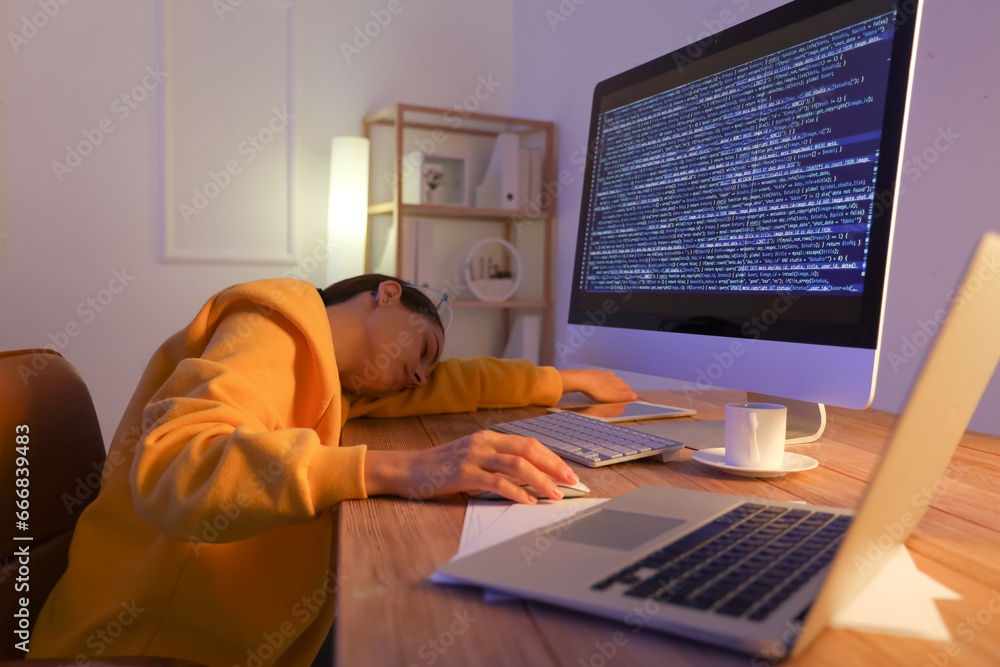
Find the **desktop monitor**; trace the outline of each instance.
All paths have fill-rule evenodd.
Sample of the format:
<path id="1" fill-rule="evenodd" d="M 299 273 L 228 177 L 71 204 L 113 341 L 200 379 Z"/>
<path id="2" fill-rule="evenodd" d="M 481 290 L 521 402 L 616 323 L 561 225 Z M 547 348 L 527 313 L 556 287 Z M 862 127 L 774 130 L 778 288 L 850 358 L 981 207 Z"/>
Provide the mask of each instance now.
<path id="1" fill-rule="evenodd" d="M 790 442 L 816 439 L 825 424 L 824 404 L 860 409 L 869 406 L 874 392 L 896 197 L 918 18 L 917 2 L 892 0 L 797 0 L 601 82 L 595 87 L 566 339 L 559 355 L 567 361 L 677 379 L 687 394 L 722 386 L 775 397 L 792 408 Z M 698 437 L 688 430 L 678 439 L 695 448 L 722 445 L 718 426 Z M 673 438 L 669 423 L 648 429 Z"/>

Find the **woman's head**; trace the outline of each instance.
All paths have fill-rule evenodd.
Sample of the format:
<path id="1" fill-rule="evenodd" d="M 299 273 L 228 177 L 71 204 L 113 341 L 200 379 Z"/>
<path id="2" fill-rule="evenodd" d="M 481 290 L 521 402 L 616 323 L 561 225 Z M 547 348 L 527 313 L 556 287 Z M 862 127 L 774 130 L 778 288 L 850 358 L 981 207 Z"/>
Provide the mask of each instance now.
<path id="1" fill-rule="evenodd" d="M 364 396 L 379 397 L 422 386 L 440 357 L 444 343 L 444 332 L 441 319 L 433 302 L 417 288 L 397 279 L 379 274 L 367 274 L 335 283 L 321 292 L 330 317 L 342 388 Z"/>
<path id="2" fill-rule="evenodd" d="M 401 305 L 413 312 L 423 315 L 432 323 L 444 330 L 445 327 L 434 303 L 417 287 L 396 278 L 381 274 L 366 274 L 335 282 L 321 291 L 324 306 L 328 306 L 346 301 L 362 293 L 375 293 L 382 282 L 389 281 L 397 282 L 401 288 L 400 301 Z"/>

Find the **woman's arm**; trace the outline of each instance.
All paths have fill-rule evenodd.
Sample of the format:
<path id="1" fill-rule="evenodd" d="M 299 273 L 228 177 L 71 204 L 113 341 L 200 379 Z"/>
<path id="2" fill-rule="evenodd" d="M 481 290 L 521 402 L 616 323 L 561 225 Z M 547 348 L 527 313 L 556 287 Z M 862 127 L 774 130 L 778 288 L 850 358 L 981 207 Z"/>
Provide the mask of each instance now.
<path id="1" fill-rule="evenodd" d="M 441 413 L 468 412 L 480 409 L 520 407 L 531 405 L 550 406 L 555 404 L 565 392 L 579 391 L 599 402 L 617 402 L 635 400 L 636 396 L 629 386 L 611 371 L 591 369 L 581 370 L 560 370 L 547 366 L 537 366 L 524 359 L 509 360 L 486 357 L 452 358 L 439 363 L 429 377 L 427 386 L 378 399 L 364 398 L 351 403 L 350 416 L 397 417 Z"/>
<path id="2" fill-rule="evenodd" d="M 562 383 L 559 373 L 552 367 L 537 366 L 524 359 L 511 360 L 488 357 L 450 358 L 437 364 L 424 387 L 408 390 L 384 398 L 362 398 L 353 402 L 350 409 L 350 416 L 397 417 L 425 414 L 468 412 L 480 409 L 518 407 L 529 405 L 554 405 L 562 394 Z"/>
<path id="3" fill-rule="evenodd" d="M 511 479 L 526 482 L 552 499 L 562 498 L 555 481 L 573 484 L 579 481 L 572 469 L 553 452 L 534 439 L 485 430 L 430 449 L 404 452 L 368 450 L 365 462 L 365 485 L 369 495 L 387 494 L 424 499 L 458 492 L 477 491 L 492 491 L 517 502 L 533 504 L 537 500 Z M 610 371 L 596 370 L 558 370 L 546 367 L 543 372 L 556 375 L 560 390 L 548 398 L 557 399 L 563 392 L 580 391 L 597 401 L 628 401 L 637 398 L 630 387 Z M 408 409 L 431 412 L 432 402 L 422 403 L 418 392 L 407 392 L 410 396 L 377 405 L 373 403 L 366 405 L 375 413 L 391 408 L 399 413 Z M 446 396 L 444 404 L 473 411 L 485 395 L 499 401 L 504 390 L 502 386 L 495 392 L 459 392 L 459 397 Z M 523 397 L 532 395 L 532 387 L 524 385 L 520 399 L 515 391 L 507 399 L 518 405 L 528 404 Z M 527 372 L 526 361 L 514 362 Z M 496 364 L 511 363 L 492 359 Z M 383 413 L 379 416 L 397 416 Z"/>
<path id="4" fill-rule="evenodd" d="M 637 395 L 625 381 L 615 375 L 613 371 L 594 369 L 563 369 L 558 371 L 562 381 L 563 393 L 576 392 L 582 392 L 593 400 L 600 402 L 624 402 L 637 400 Z"/>
<path id="5" fill-rule="evenodd" d="M 138 443 L 130 475 L 133 497 L 139 516 L 172 538 L 186 540 L 202 534 L 202 522 L 212 522 L 222 510 L 233 519 L 218 541 L 234 541 L 284 525 L 308 520 L 344 498 L 364 497 L 364 447 L 339 447 L 337 442 L 322 443 L 313 426 L 330 401 L 334 384 L 323 380 L 337 369 L 326 369 L 312 357 L 308 337 L 277 311 L 265 314 L 247 301 L 226 309 L 201 356 L 180 361 L 146 405 L 142 438 Z"/>

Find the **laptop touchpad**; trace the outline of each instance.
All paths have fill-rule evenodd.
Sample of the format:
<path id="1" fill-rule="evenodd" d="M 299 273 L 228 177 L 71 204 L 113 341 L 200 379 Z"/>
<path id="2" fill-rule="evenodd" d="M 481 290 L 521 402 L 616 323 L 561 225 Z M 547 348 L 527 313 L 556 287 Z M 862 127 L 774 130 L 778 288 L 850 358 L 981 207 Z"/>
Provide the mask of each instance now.
<path id="1" fill-rule="evenodd" d="M 685 520 L 613 510 L 599 510 L 593 514 L 570 524 L 558 538 L 569 541 L 622 550 L 629 550 L 683 524 Z"/>

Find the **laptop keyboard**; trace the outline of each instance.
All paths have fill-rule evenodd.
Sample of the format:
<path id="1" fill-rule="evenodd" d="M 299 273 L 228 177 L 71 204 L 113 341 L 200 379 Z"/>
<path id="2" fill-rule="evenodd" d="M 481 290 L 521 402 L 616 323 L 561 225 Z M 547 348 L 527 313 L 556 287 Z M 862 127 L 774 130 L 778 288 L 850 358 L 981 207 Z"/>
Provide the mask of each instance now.
<path id="1" fill-rule="evenodd" d="M 758 621 L 762 620 L 831 561 L 841 540 L 851 521 L 851 517 L 823 512 L 746 503 L 672 543 L 651 553 L 592 587 L 597 590 L 618 590 L 626 595 Z"/>
<path id="2" fill-rule="evenodd" d="M 592 467 L 596 467 L 660 454 L 676 452 L 683 447 L 681 443 L 570 412 L 557 412 L 533 418 L 493 425 L 492 429 L 501 432 L 535 438 L 562 457 Z"/>

